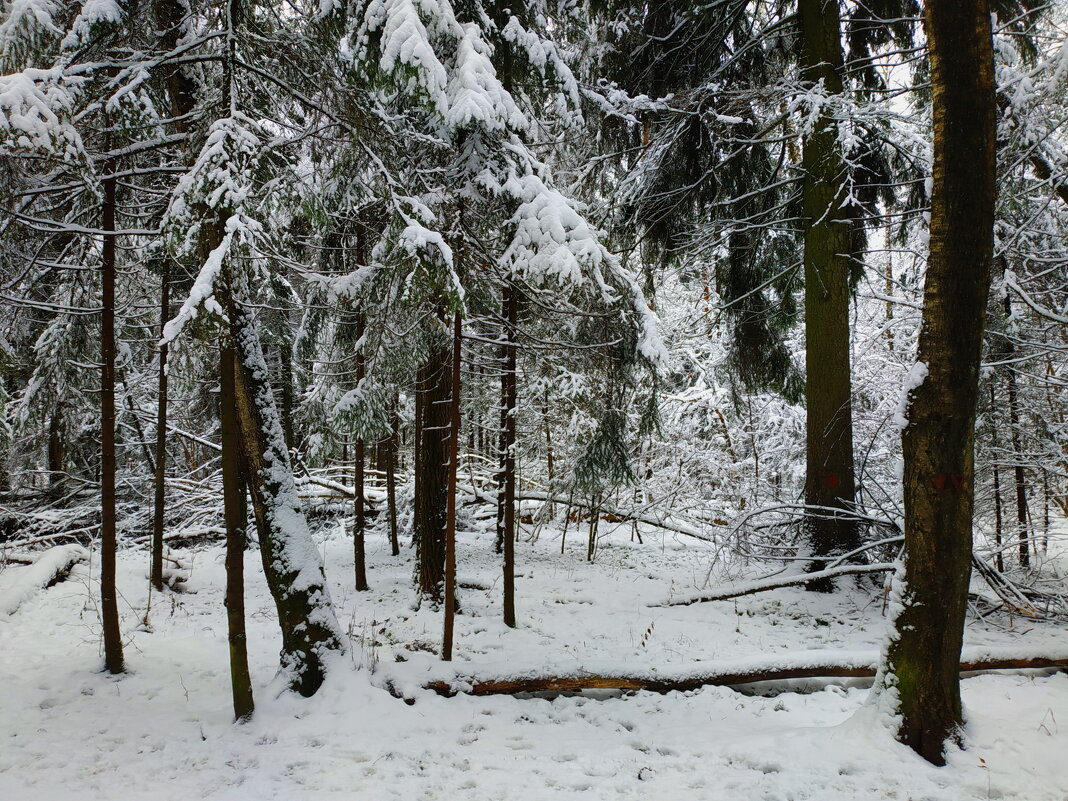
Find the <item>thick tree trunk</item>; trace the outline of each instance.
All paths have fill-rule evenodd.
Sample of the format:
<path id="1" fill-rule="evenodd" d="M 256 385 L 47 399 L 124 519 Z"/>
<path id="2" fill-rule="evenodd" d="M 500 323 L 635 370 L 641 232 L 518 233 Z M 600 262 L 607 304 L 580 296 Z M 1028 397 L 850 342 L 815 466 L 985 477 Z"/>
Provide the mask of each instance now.
<path id="1" fill-rule="evenodd" d="M 306 696 L 313 695 L 325 679 L 325 658 L 332 652 L 346 648 L 331 605 L 319 553 L 311 537 L 294 481 L 283 433 L 269 381 L 269 375 L 253 314 L 243 301 L 248 292 L 242 277 L 228 261 L 222 271 L 226 309 L 237 363 L 235 378 L 235 405 L 245 465 L 266 579 L 278 611 L 283 643 L 281 661 L 291 688 Z"/>
<path id="2" fill-rule="evenodd" d="M 957 737 L 962 721 L 958 673 L 970 569 L 972 539 L 974 426 L 980 358 L 992 256 L 995 185 L 995 96 L 990 11 L 987 0 L 934 0 L 925 5 L 933 97 L 934 155 L 930 242 L 918 360 L 927 366 L 925 381 L 913 392 L 903 437 L 905 530 L 904 580 L 880 686 L 895 690 L 900 718 L 898 738 L 934 764 L 943 765 L 945 741 Z"/>
<path id="3" fill-rule="evenodd" d="M 160 344 L 158 351 L 158 387 L 155 456 L 153 530 L 151 560 L 151 583 L 158 591 L 164 588 L 163 572 L 163 542 L 164 528 L 168 385 L 167 364 L 168 344 Z M 164 327 L 169 320 L 170 276 L 169 261 L 165 259 L 161 284 L 160 321 L 160 335 L 162 340 Z"/>
<path id="4" fill-rule="evenodd" d="M 853 236 L 851 210 L 843 207 L 846 197 L 846 173 L 838 137 L 838 124 L 828 113 L 821 113 L 811 133 L 805 138 L 802 159 L 804 175 L 802 190 L 804 245 L 807 431 L 807 455 L 805 503 L 820 509 L 807 515 L 805 524 L 812 549 L 819 556 L 849 552 L 860 544 L 857 522 L 850 516 L 855 503 L 850 363 L 849 282 Z M 803 79 L 810 86 L 822 80 L 824 91 L 833 96 L 843 93 L 842 73 L 843 65 L 838 0 L 800 0 L 799 7 L 802 33 Z M 811 589 L 831 590 L 831 582 L 812 582 Z M 844 510 L 842 516 L 827 509 Z"/>
<path id="5" fill-rule="evenodd" d="M 518 305 L 518 295 L 513 284 L 509 281 L 504 288 L 503 300 L 505 324 L 503 332 L 505 344 L 501 346 L 501 422 L 498 485 L 497 540 L 498 553 L 503 551 L 503 618 L 506 625 L 512 628 L 516 626 L 514 599 L 515 492 L 516 488 L 515 462 L 517 389 L 517 357 L 516 348 Z"/>
<path id="6" fill-rule="evenodd" d="M 225 604 L 227 615 L 232 693 L 235 720 L 242 721 L 250 718 L 254 709 L 254 702 L 247 656 L 247 643 L 244 608 L 244 559 L 246 539 L 247 511 L 241 464 L 241 441 L 235 406 L 235 373 L 237 368 L 232 347 L 225 343 L 220 350 L 220 389 L 219 398 L 222 459 L 224 513 L 226 529 L 226 577 Z"/>
<path id="7" fill-rule="evenodd" d="M 413 526 L 418 554 L 418 584 L 421 595 L 437 603 L 441 602 L 445 567 L 445 547 L 444 534 L 447 510 L 448 460 L 446 447 L 449 434 L 449 402 L 451 395 L 451 351 L 446 340 L 432 346 L 426 363 L 419 368 L 417 382 L 419 387 L 418 396 L 419 441 L 416 450 L 416 476 L 417 480 Z"/>
<path id="8" fill-rule="evenodd" d="M 459 440 L 461 436 L 461 379 L 462 357 L 462 320 L 460 312 L 456 310 L 454 314 L 451 383 L 451 396 L 449 406 L 450 429 L 448 449 L 449 453 L 446 521 L 444 537 L 445 543 L 444 596 L 445 594 L 442 657 L 443 661 L 452 661 L 454 623 L 456 604 L 456 536 L 457 480 L 459 453 Z"/>
<path id="9" fill-rule="evenodd" d="M 116 183 L 114 177 L 103 181 L 104 199 L 102 213 L 102 228 L 104 232 L 102 250 L 102 289 L 101 344 L 102 377 L 100 406 L 101 410 L 101 606 L 105 663 L 105 669 L 114 674 L 124 672 L 124 660 L 117 601 L 116 578 L 116 555 L 117 545 L 115 407 L 116 343 L 115 336 L 116 251 Z"/>

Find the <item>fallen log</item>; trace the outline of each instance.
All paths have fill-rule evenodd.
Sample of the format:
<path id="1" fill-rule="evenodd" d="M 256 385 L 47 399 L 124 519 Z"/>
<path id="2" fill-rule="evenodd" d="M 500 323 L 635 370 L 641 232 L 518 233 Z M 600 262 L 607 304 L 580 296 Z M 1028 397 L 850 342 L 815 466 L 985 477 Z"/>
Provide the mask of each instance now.
<path id="1" fill-rule="evenodd" d="M 13 581 L 0 592 L 0 614 L 13 614 L 27 600 L 43 589 L 65 579 L 74 565 L 88 559 L 90 553 L 80 545 L 64 545 L 52 548 L 44 552 L 28 567 L 18 568 Z"/>
<path id="2" fill-rule="evenodd" d="M 540 675 L 515 675 L 498 678 L 480 678 L 458 675 L 451 679 L 428 682 L 423 687 L 447 698 L 462 694 L 475 696 L 581 692 L 590 690 L 641 691 L 663 694 L 696 690 L 708 686 L 733 687 L 761 682 L 821 678 L 873 678 L 876 674 L 878 656 L 874 654 L 838 654 L 840 659 L 833 661 L 834 652 L 817 652 L 768 663 L 724 663 L 718 666 L 695 666 L 688 669 L 653 672 L 649 670 L 608 674 L 581 672 Z M 966 651 L 960 665 L 960 673 L 1034 669 L 1068 669 L 1068 653 L 1049 655 L 1015 656 Z"/>
<path id="3" fill-rule="evenodd" d="M 771 577 L 752 582 L 696 594 L 673 598 L 666 601 L 650 604 L 649 607 L 683 606 L 699 603 L 729 599 L 785 587 L 805 585 L 813 581 L 848 575 L 889 572 L 897 569 L 894 563 L 878 563 L 863 565 L 846 565 L 808 573 L 802 573 L 779 577 Z"/>

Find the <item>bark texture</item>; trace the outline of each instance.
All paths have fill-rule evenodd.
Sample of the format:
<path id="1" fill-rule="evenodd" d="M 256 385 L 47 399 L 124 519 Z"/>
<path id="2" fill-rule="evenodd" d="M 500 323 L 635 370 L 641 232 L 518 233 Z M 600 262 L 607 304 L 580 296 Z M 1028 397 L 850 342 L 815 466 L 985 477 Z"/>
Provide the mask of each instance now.
<path id="1" fill-rule="evenodd" d="M 427 360 L 417 371 L 418 397 L 419 438 L 416 451 L 416 489 L 413 528 L 418 552 L 418 586 L 422 596 L 441 603 L 445 565 L 445 534 L 448 474 L 449 401 L 451 394 L 451 350 L 446 339 L 433 346 Z"/>
<path id="2" fill-rule="evenodd" d="M 918 360 L 927 366 L 927 378 L 913 393 L 903 437 L 905 532 L 904 584 L 882 684 L 895 690 L 901 721 L 897 737 L 933 764 L 944 764 L 944 743 L 958 735 L 962 720 L 958 675 L 972 548 L 974 426 L 980 356 L 992 258 L 995 185 L 995 94 L 989 5 L 986 0 L 934 0 L 925 5 L 933 97 L 934 155 L 930 242 Z"/>

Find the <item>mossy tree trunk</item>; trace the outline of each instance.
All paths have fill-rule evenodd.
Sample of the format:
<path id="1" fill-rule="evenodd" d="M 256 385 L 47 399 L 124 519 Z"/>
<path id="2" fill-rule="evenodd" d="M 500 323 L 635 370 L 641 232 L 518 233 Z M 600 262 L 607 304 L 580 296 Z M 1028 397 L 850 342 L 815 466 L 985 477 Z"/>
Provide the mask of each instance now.
<path id="1" fill-rule="evenodd" d="M 802 160 L 804 176 L 802 191 L 804 254 L 807 433 L 805 504 L 810 507 L 805 524 L 813 554 L 820 556 L 851 551 L 860 545 L 857 523 L 851 515 L 855 500 L 850 364 L 849 289 L 854 223 L 851 210 L 843 207 L 847 195 L 845 166 L 838 137 L 838 122 L 823 110 L 804 141 Z M 843 62 L 838 0 L 800 0 L 799 7 L 802 33 L 803 79 L 810 87 L 822 81 L 824 91 L 831 96 L 843 93 Z M 830 583 L 814 583 L 813 589 L 830 590 Z M 812 565 L 818 571 L 822 563 Z"/>
<path id="2" fill-rule="evenodd" d="M 897 737 L 933 764 L 943 765 L 945 743 L 956 736 L 963 723 L 958 674 L 969 580 L 972 539 L 974 426 L 980 359 L 992 255 L 995 188 L 995 92 L 990 12 L 988 0 L 933 0 L 924 6 L 930 54 L 934 133 L 933 192 L 931 202 L 930 242 L 918 360 L 927 366 L 926 378 L 913 394 L 903 435 L 905 535 L 904 586 L 879 687 L 895 689 L 900 720 Z"/>

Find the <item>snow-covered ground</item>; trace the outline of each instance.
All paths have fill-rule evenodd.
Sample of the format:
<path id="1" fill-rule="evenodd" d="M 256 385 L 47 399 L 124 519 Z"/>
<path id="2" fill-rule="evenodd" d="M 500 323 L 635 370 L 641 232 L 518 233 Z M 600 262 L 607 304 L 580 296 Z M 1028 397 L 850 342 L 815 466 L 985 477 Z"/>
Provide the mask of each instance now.
<path id="1" fill-rule="evenodd" d="M 17 612 L 0 620 L 0 798 L 4 801 L 93 801 L 391 799 L 701 799 L 853 801 L 857 799 L 1066 801 L 1068 791 L 1068 675 L 1036 672 L 977 676 L 964 680 L 968 749 L 950 754 L 948 768 L 936 769 L 894 742 L 857 684 L 763 697 L 712 686 L 696 692 L 605 697 L 511 698 L 441 697 L 421 690 L 409 706 L 380 688 L 387 680 L 413 689 L 430 674 L 442 631 L 439 611 L 413 608 L 412 551 L 393 559 L 382 536 L 368 537 L 370 593 L 352 591 L 352 543 L 337 531 L 323 543 L 331 592 L 354 647 L 310 701 L 279 692 L 273 681 L 279 637 L 256 552 L 247 553 L 249 655 L 256 687 L 257 714 L 248 725 L 231 724 L 221 547 L 178 552 L 190 569 L 187 593 L 148 596 L 146 552 L 121 552 L 118 565 L 129 674 L 116 678 L 101 673 L 95 561 L 74 567 L 70 580 L 26 598 Z M 713 555 L 706 545 L 647 532 L 644 546 L 629 542 L 629 526 L 604 541 L 592 566 L 572 526 L 566 555 L 559 554 L 559 532 L 545 529 L 536 543 L 517 546 L 517 631 L 499 622 L 499 571 L 489 535 L 463 535 L 458 549 L 461 614 L 457 624 L 457 661 L 523 667 L 593 662 L 635 669 L 784 655 L 801 650 L 877 651 L 885 633 L 881 592 L 853 588 L 826 597 L 794 589 L 686 607 L 650 608 L 648 604 L 702 586 Z M 1066 651 L 1068 634 L 1063 626 L 1004 620 L 968 627 L 968 645 Z M 0 592 L 29 567 L 10 566 L 0 573 Z"/>

